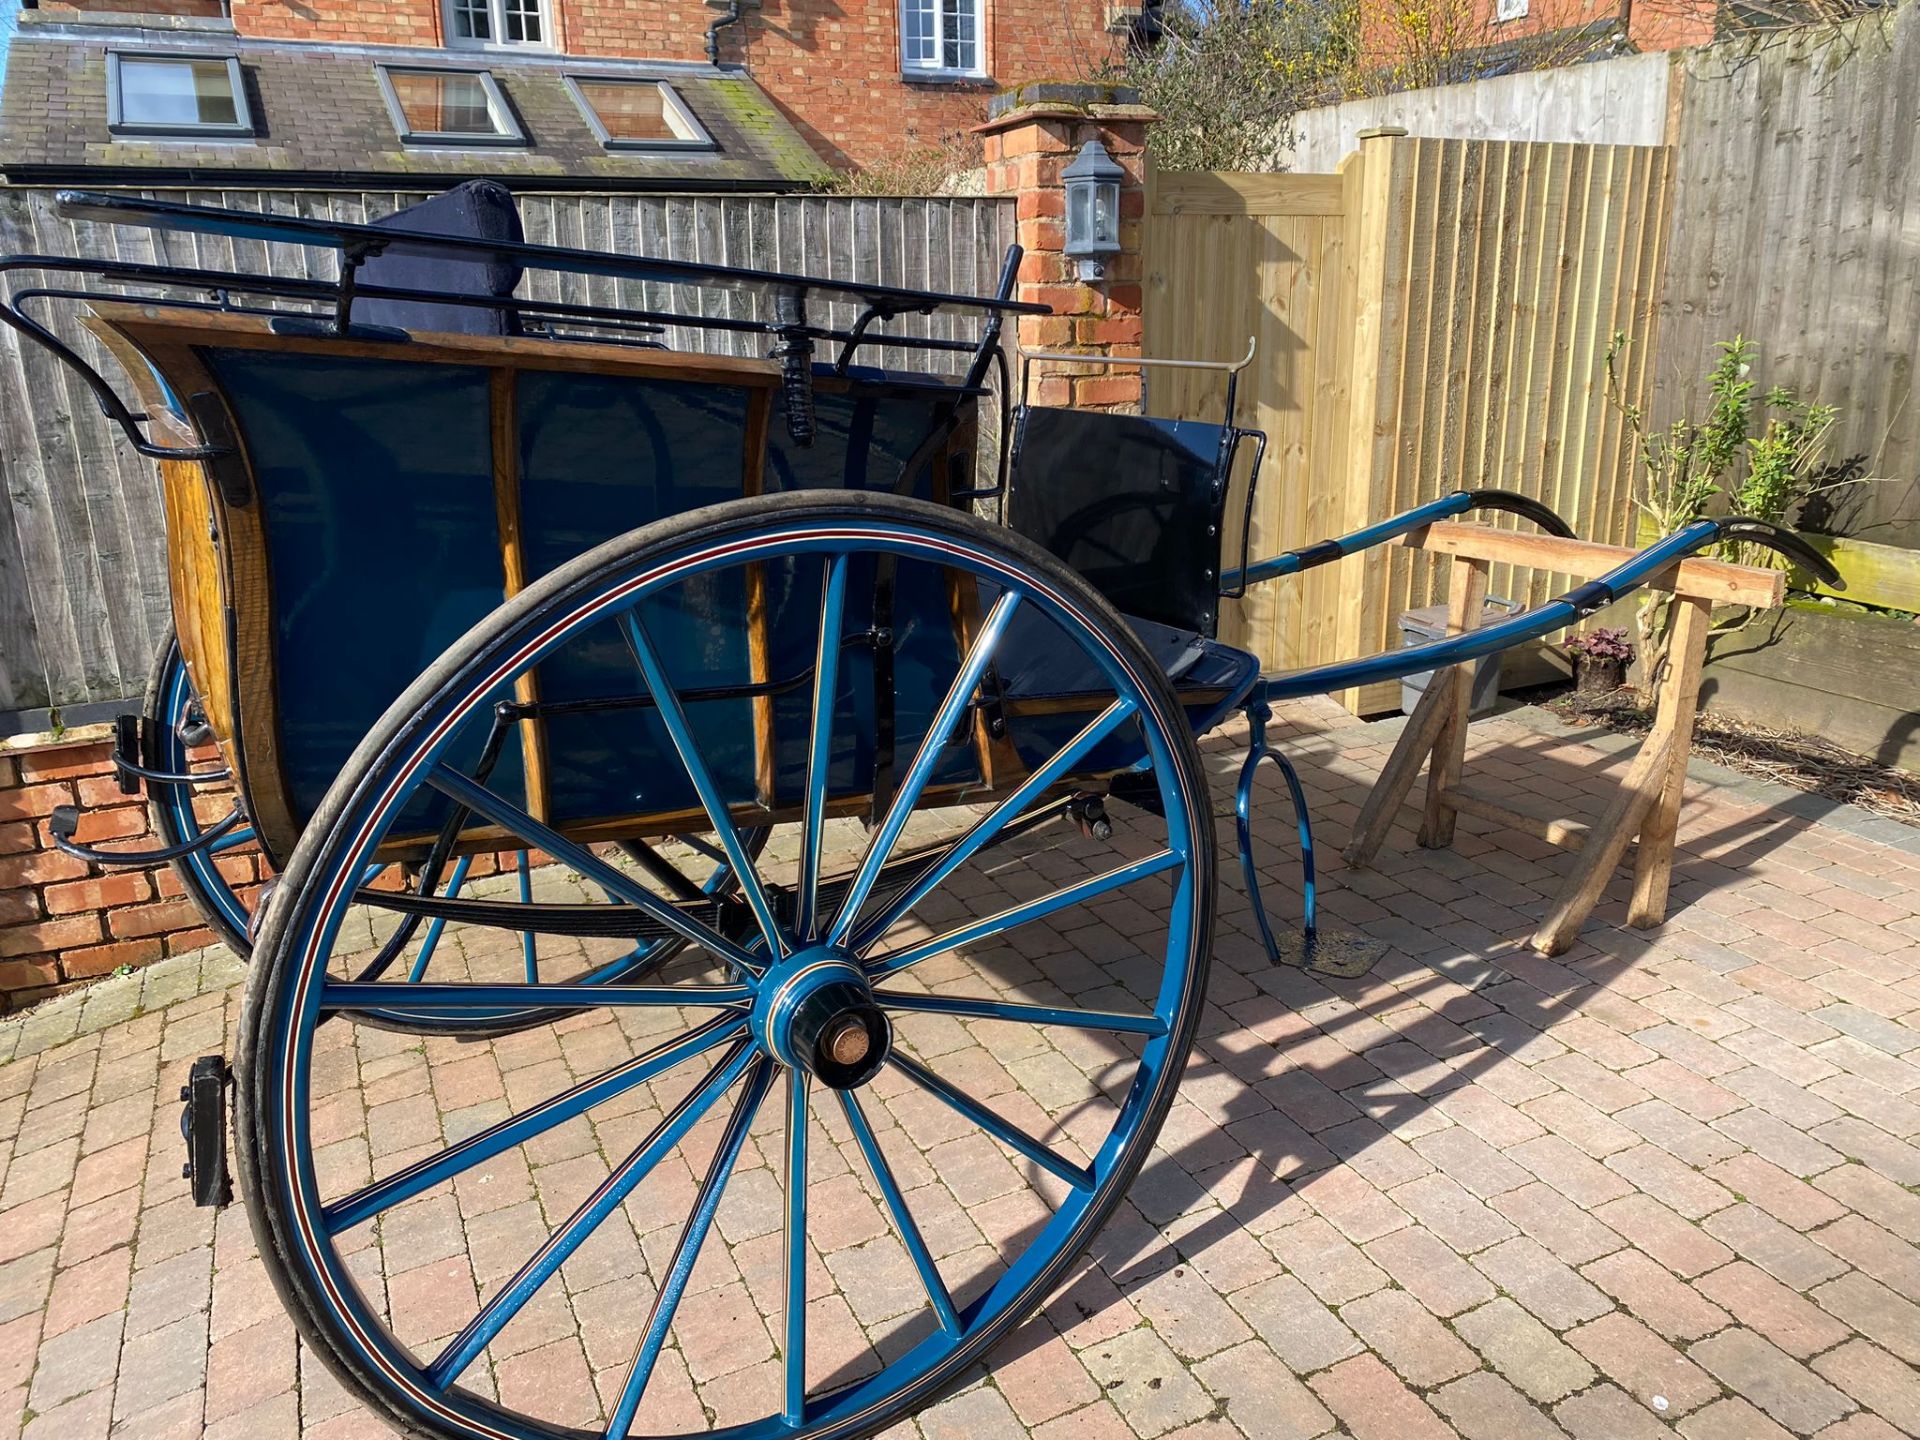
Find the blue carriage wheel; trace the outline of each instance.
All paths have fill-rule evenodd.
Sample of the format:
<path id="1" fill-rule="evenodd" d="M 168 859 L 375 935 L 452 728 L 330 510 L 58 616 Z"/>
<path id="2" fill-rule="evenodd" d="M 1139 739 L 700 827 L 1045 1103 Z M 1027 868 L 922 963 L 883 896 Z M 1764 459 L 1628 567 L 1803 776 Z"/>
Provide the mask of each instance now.
<path id="1" fill-rule="evenodd" d="M 1115 611 L 1045 551 L 964 514 L 891 496 L 812 492 L 726 503 L 662 521 L 611 542 L 542 579 L 470 632 L 385 715 L 304 835 L 266 922 L 244 1009 L 236 1128 L 242 1184 L 264 1258 L 306 1339 L 354 1392 L 407 1433 L 492 1440 L 658 1434 L 661 1386 L 684 1397 L 677 1413 L 728 1437 L 862 1437 L 882 1430 L 958 1381 L 1065 1280 L 1146 1159 L 1175 1093 L 1204 1001 L 1214 893 L 1214 836 L 1201 759 L 1169 684 Z M 538 917 L 571 933 L 629 934 L 642 917 L 685 934 L 688 952 L 643 983 L 356 984 L 346 914 L 367 860 L 438 793 L 571 866 L 611 898 Z M 639 771 L 657 796 L 688 795 L 742 881 L 725 924 L 708 904 L 668 905 L 468 771 L 471 735 L 525 671 L 586 653 L 631 667 Z M 353 1139 L 316 1075 L 339 1075 L 329 1017 L 377 1005 L 443 1016 L 512 1003 L 568 1010 L 563 1048 L 597 1010 L 593 1041 L 546 1099 L 527 1089 L 382 1162 L 374 1124 Z M 797 668 L 774 778 L 793 841 L 754 861 L 734 825 L 762 791 L 717 715 L 744 713 L 722 611 L 748 571 L 761 577 L 783 662 Z M 860 1356 L 836 1359 L 807 1302 L 822 1300 L 818 1185 L 853 1172 L 903 1280 L 903 1307 L 874 1311 Z M 925 1208 L 943 1174 L 905 1145 L 907 1114 L 1000 1164 L 996 1237 L 960 1247 Z M 467 1251 L 457 1217 L 486 1184 L 559 1155 L 590 1157 L 566 1196 L 532 1207 L 511 1251 Z M 893 578 L 899 765 L 862 830 L 832 818 L 857 813 L 874 771 L 872 565 L 884 557 Z M 710 1247 L 769 1229 L 729 1229 L 729 1180 L 749 1165 L 785 1223 L 744 1271 L 757 1312 L 713 1321 L 730 1286 L 692 1279 Z M 1088 856 L 1058 796 L 1120 769 L 1157 788 L 1160 812 Z M 391 1216 L 412 1236 L 434 1215 L 435 1270 L 478 1281 L 468 1303 L 422 1315 L 385 1242 Z M 1042 1101 L 958 1066 L 952 1036 L 970 1058 L 1045 1053 L 1076 1069 L 1092 1098 Z M 719 1334 L 764 1347 L 765 1362 L 690 1393 L 707 1376 L 686 1354 Z M 1076 954 L 1029 961 L 1008 940 L 1048 918 L 1078 939 Z M 988 708 L 1019 759 L 981 786 Z M 987 865 L 1013 895 L 985 900 Z"/>
<path id="2" fill-rule="evenodd" d="M 175 636 L 170 629 L 159 646 L 143 704 L 152 770 L 177 776 L 219 767 L 192 764 L 190 752 L 199 745 L 206 721 Z M 170 861 L 189 899 L 222 941 L 244 958 L 252 952 L 253 912 L 219 864 L 254 840 L 253 828 L 244 825 Z M 205 787 L 153 780 L 145 781 L 153 830 L 164 845 L 175 846 L 199 838 L 205 830 L 192 801 Z M 677 887 L 711 895 L 726 893 L 731 883 L 730 869 L 695 852 L 693 861 L 677 866 L 633 841 L 621 847 Z M 432 963 L 445 923 L 429 921 L 398 958 L 410 981 L 433 979 Z M 464 1015 L 446 1028 L 457 1033 L 492 1032 L 553 1018 L 545 1014 Z M 629 966 L 608 973 L 622 976 L 664 964 L 679 948 L 678 942 L 662 941 L 636 949 Z M 465 883 L 471 861 L 465 856 L 454 862 L 439 889 L 442 894 L 457 894 Z M 443 1028 L 421 1024 L 421 1017 L 367 1016 L 361 1018 L 407 1030 Z M 521 940 L 530 975 L 538 959 L 535 938 L 528 934 Z M 769 833 L 763 829 L 748 835 L 748 847 L 757 855 Z"/>
<path id="3" fill-rule="evenodd" d="M 145 726 L 155 771 L 177 775 L 191 773 L 188 737 L 204 730 L 205 722 L 174 633 L 169 629 L 158 647 L 144 702 Z M 185 892 L 209 927 L 242 958 L 251 952 L 251 910 L 219 867 L 220 860 L 247 845 L 255 836 L 250 826 L 242 825 L 201 847 L 177 856 L 170 863 Z M 148 780 L 145 784 L 152 827 L 164 846 L 177 846 L 199 839 L 204 829 L 194 807 L 194 798 L 204 787 Z"/>

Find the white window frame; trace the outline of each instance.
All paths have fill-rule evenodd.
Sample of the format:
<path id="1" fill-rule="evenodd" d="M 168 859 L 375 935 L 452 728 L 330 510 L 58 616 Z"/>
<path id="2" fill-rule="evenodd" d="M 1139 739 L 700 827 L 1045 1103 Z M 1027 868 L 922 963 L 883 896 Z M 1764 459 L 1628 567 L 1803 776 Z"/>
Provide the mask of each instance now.
<path id="1" fill-rule="evenodd" d="M 897 12 L 899 50 L 902 78 L 909 80 L 980 80 L 988 76 L 985 12 L 987 0 L 958 0 L 962 6 L 971 5 L 975 64 L 972 68 L 917 64 L 907 59 L 906 40 L 908 31 L 907 12 L 912 0 L 900 0 Z M 946 19 L 941 0 L 929 0 L 936 53 L 943 54 L 948 36 L 944 28 Z"/>
<path id="2" fill-rule="evenodd" d="M 173 51 L 108 51 L 106 83 L 109 133 L 118 136 L 245 139 L 257 138 L 257 130 L 237 56 L 230 53 Z M 123 115 L 121 66 L 124 60 L 138 64 L 148 62 L 219 62 L 225 64 L 235 101 L 236 121 L 232 124 L 128 121 Z"/>
<path id="3" fill-rule="evenodd" d="M 453 65 L 377 63 L 375 68 L 383 98 L 401 143 L 406 146 L 511 148 L 527 146 L 525 134 L 493 75 L 489 71 Z M 405 111 L 390 78 L 393 72 L 458 75 L 476 78 L 482 83 L 490 116 L 502 132 L 492 135 L 446 132 L 415 132 L 411 130 Z"/>
<path id="4" fill-rule="evenodd" d="M 613 151 L 679 151 L 716 149 L 717 145 L 679 93 L 668 82 L 651 78 L 609 74 L 567 73 L 563 79 L 572 98 L 603 148 Z M 660 91 L 669 126 L 681 132 L 674 138 L 645 140 L 623 138 L 612 136 L 594 106 L 581 88 L 582 84 L 635 85 L 653 85 Z"/>
<path id="5" fill-rule="evenodd" d="M 1505 22 L 1525 18 L 1529 12 L 1529 0 L 1495 0 L 1495 18 L 1497 22 Z"/>
<path id="6" fill-rule="evenodd" d="M 442 17 L 443 31 L 448 48 L 468 50 L 518 52 L 550 52 L 556 50 L 554 27 L 556 6 L 553 0 L 535 0 L 543 38 L 539 42 L 502 39 L 505 34 L 505 0 L 482 0 L 487 13 L 491 39 L 482 39 L 458 36 L 455 24 L 456 0 L 442 0 Z"/>

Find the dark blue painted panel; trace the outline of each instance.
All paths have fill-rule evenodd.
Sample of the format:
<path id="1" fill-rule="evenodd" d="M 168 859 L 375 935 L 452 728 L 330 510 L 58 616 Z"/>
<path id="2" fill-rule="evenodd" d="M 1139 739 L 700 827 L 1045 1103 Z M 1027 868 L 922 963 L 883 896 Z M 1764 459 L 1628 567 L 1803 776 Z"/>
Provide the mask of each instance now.
<path id="1" fill-rule="evenodd" d="M 661 518 L 742 496 L 749 392 L 743 388 L 686 382 L 530 371 L 517 381 L 522 532 L 531 580 L 599 544 Z M 665 730 L 650 710 L 552 717 L 547 723 L 552 812 L 562 819 L 693 809 L 699 800 L 672 753 Z M 641 618 L 673 681 L 683 689 L 748 682 L 743 576 L 700 581 L 645 609 Z M 618 628 L 608 624 L 580 637 L 539 667 L 539 695 L 547 701 L 634 695 L 644 690 L 629 648 Z M 728 794 L 750 799 L 754 773 L 750 706 L 744 701 L 692 706 L 690 712 L 717 780 Z"/>
<path id="2" fill-rule="evenodd" d="M 204 356 L 232 406 L 256 472 L 272 582 L 282 766 L 297 819 L 305 822 L 350 754 L 394 699 L 460 635 L 502 602 L 504 587 L 492 482 L 487 372 L 476 368 L 252 350 L 210 350 Z M 518 760 L 511 750 L 497 781 L 504 794 L 518 791 Z"/>

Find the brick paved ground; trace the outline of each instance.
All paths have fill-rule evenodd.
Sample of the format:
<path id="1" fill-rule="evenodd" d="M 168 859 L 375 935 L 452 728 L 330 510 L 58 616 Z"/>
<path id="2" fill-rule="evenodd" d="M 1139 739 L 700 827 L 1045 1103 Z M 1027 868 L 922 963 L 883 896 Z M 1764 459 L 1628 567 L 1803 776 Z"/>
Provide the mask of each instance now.
<path id="1" fill-rule="evenodd" d="M 1346 982 L 1264 965 L 1234 876 L 1223 884 L 1221 941 L 1203 1037 L 1156 1156 L 1073 1284 L 1001 1350 L 991 1373 L 916 1421 L 924 1439 L 1296 1436 L 1759 1440 L 1787 1434 L 1861 1440 L 1920 1432 L 1920 848 L 1840 810 L 1818 823 L 1707 776 L 1686 811 L 1674 921 L 1650 936 L 1621 930 L 1617 895 L 1572 954 L 1547 962 L 1518 949 L 1566 860 L 1527 840 L 1464 820 L 1454 853 L 1424 854 L 1399 831 L 1375 873 L 1327 875 L 1329 921 L 1391 946 L 1370 977 Z M 180 1180 L 175 1093 L 190 1058 L 219 1046 L 236 1010 L 241 967 L 210 951 L 103 984 L 0 1029 L 0 1436 L 325 1436 L 383 1434 L 300 1349 L 255 1259 L 243 1211 L 195 1211 Z M 378 1175 L 634 1052 L 648 1027 L 625 1011 L 482 1046 L 331 1026 L 317 1068 L 324 1169 Z M 357 1267 L 411 1343 L 447 1337 L 672 1099 L 662 1083 L 364 1227 Z M 514 1403 L 590 1423 L 621 1370 L 699 1171 L 676 1159 L 628 1204 L 620 1235 L 581 1253 L 466 1377 Z M 662 1431 L 729 1422 L 771 1392 L 779 1305 L 778 1103 L 755 1128 L 642 1418 Z M 918 1295 L 842 1123 L 817 1110 L 811 1355 L 820 1378 L 872 1366 L 870 1342 L 915 1334 Z M 1045 1212 L 1028 1174 L 953 1114 L 898 1085 L 879 1086 L 873 1115 L 950 1284 L 993 1271 L 997 1246 Z M 1085 1139 L 1123 1045 L 945 1020 L 913 1027 L 910 1043 L 1005 1113 Z M 1622 763 L 1616 748 L 1508 718 L 1475 726 L 1476 769 L 1555 809 L 1592 814 Z M 1066 918 L 973 959 L 1000 993 L 1087 996 L 1126 978 L 1128 913 L 1110 908 L 1101 927 Z M 1392 735 L 1314 706 L 1288 714 L 1331 858 Z M 1017 856 L 961 898 L 977 905 L 1111 859 L 1081 843 Z M 962 968 L 926 970 L 928 984 L 958 984 Z M 1276 846 L 1273 883 L 1294 891 Z"/>

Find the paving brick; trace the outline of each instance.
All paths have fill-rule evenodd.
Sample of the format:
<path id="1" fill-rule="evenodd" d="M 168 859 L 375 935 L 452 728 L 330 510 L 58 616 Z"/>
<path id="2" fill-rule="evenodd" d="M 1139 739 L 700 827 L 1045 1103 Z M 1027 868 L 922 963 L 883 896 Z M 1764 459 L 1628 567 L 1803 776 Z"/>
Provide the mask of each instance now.
<path id="1" fill-rule="evenodd" d="M 1899 1184 L 1910 1186 L 1920 1185 L 1920 1149 L 1890 1135 L 1877 1126 L 1855 1116 L 1844 1116 L 1814 1128 L 1811 1137 L 1838 1152 L 1847 1159 L 1861 1163 Z"/>
<path id="2" fill-rule="evenodd" d="M 1472 1352 L 1405 1290 L 1384 1290 L 1341 1307 L 1340 1316 L 1405 1382 L 1423 1390 L 1476 1369 L 1480 1363 Z"/>
<path id="3" fill-rule="evenodd" d="M 1761 1336 L 1744 1328 L 1733 1328 L 1690 1346 L 1689 1356 L 1728 1387 L 1793 1432 L 1808 1434 L 1847 1415 L 1854 1407 L 1853 1401 L 1806 1369 Z"/>
<path id="4" fill-rule="evenodd" d="M 1846 1208 L 1828 1194 L 1792 1176 L 1757 1155 L 1744 1153 L 1706 1168 L 1706 1175 L 1794 1229 L 1805 1231 L 1840 1217 Z"/>
<path id="5" fill-rule="evenodd" d="M 1813 1368 L 1844 1395 L 1875 1412 L 1909 1435 L 1920 1434 L 1920 1377 L 1914 1369 L 1864 1340 L 1854 1340 L 1814 1360 Z"/>
<path id="6" fill-rule="evenodd" d="M 1394 1282 L 1417 1298 L 1429 1310 L 1442 1317 L 1451 1316 L 1493 1297 L 1494 1288 L 1486 1278 L 1426 1229 L 1416 1228 L 1396 1232 L 1364 1246 L 1365 1252 L 1393 1278 Z"/>
<path id="7" fill-rule="evenodd" d="M 1415 1179 L 1389 1192 L 1393 1200 L 1446 1243 L 1463 1254 L 1494 1244 L 1516 1233 L 1512 1223 L 1477 1200 L 1449 1176 L 1434 1174 Z"/>
<path id="8" fill-rule="evenodd" d="M 1143 1327 L 1088 1348 L 1080 1358 L 1137 1435 L 1147 1440 L 1203 1417 L 1213 1408 L 1213 1401 L 1154 1332 Z"/>
<path id="9" fill-rule="evenodd" d="M 1214 1356 L 1195 1368 L 1195 1376 L 1223 1403 L 1227 1416 L 1249 1440 L 1309 1440 L 1334 1428 L 1334 1418 L 1319 1401 L 1267 1348 L 1255 1341 Z"/>
<path id="10" fill-rule="evenodd" d="M 1630 1192 L 1633 1186 L 1558 1135 L 1547 1135 L 1511 1148 L 1506 1154 L 1533 1172 L 1537 1177 L 1576 1204 L 1589 1209 Z"/>
<path id="11" fill-rule="evenodd" d="M 1674 1433 L 1645 1406 L 1612 1385 L 1599 1384 L 1561 1403 L 1553 1411 L 1554 1418 L 1574 1440 L 1662 1440 Z"/>
<path id="12" fill-rule="evenodd" d="M 1733 1258 L 1725 1245 L 1646 1194 L 1627 1195 L 1598 1208 L 1595 1215 L 1664 1267 L 1683 1278 L 1692 1278 Z"/>
<path id="13" fill-rule="evenodd" d="M 1582 1272 L 1586 1278 L 1608 1293 L 1651 1328 L 1669 1339 L 1687 1340 L 1709 1334 L 1727 1323 L 1727 1313 L 1705 1300 L 1648 1257 L 1635 1250 L 1625 1250 L 1587 1265 Z"/>
<path id="14" fill-rule="evenodd" d="M 1682 1420 L 1677 1427 L 1686 1440 L 1790 1440 L 1791 1433 L 1775 1423 L 1743 1398 L 1731 1397 L 1720 1401 Z"/>
<path id="15" fill-rule="evenodd" d="M 1310 1385 L 1357 1440 L 1448 1440 L 1451 1432 L 1433 1411 L 1372 1355 L 1360 1355 L 1314 1377 Z"/>
<path id="16" fill-rule="evenodd" d="M 1491 1202 L 1494 1208 L 1522 1229 L 1524 1233 L 1575 1267 L 1625 1246 L 1624 1238 L 1542 1181 L 1521 1190 L 1498 1196 Z"/>
<path id="17" fill-rule="evenodd" d="M 1444 1386 L 1429 1397 L 1432 1404 L 1450 1421 L 1463 1440 L 1564 1440 L 1562 1431 L 1546 1419 L 1535 1406 L 1505 1381 L 1488 1371 L 1481 1371 Z"/>
<path id="18" fill-rule="evenodd" d="M 1488 1359 L 1495 1371 L 1539 1402 L 1548 1404 L 1584 1387 L 1596 1377 L 1592 1367 L 1580 1355 L 1557 1339 L 1549 1330 L 1510 1299 L 1501 1298 L 1455 1319 L 1455 1329 Z"/>
<path id="19" fill-rule="evenodd" d="M 1849 1327 L 1875 1341 L 1910 1364 L 1920 1365 L 1920 1305 L 1856 1271 L 1816 1288 L 1812 1297 L 1821 1307 Z"/>
<path id="20" fill-rule="evenodd" d="M 49 1413 L 64 1403 L 97 1388 L 104 1389 L 112 1385 L 118 1366 L 123 1324 L 123 1315 L 116 1311 L 47 1339 L 41 1346 L 28 1397 L 32 1410 Z"/>
<path id="21" fill-rule="evenodd" d="M 1740 1260 L 1699 1279 L 1697 1287 L 1702 1294 L 1727 1309 L 1739 1321 L 1790 1354 L 1804 1359 L 1848 1338 L 1848 1329 L 1815 1305 L 1753 1265 Z"/>
<path id="22" fill-rule="evenodd" d="M 1602 1374 L 1616 1383 L 1642 1405 L 1653 1410 L 1657 1396 L 1667 1402 L 1658 1412 L 1675 1418 L 1720 1395 L 1720 1386 L 1707 1374 L 1637 1320 L 1617 1310 L 1570 1331 L 1564 1338 Z"/>
<path id="23" fill-rule="evenodd" d="M 1245 1341 L 1252 1334 L 1245 1322 L 1194 1268 L 1182 1265 L 1171 1268 L 1135 1287 L 1132 1294 L 1135 1306 L 1147 1317 L 1163 1340 L 1183 1359 L 1193 1362 Z"/>
<path id="24" fill-rule="evenodd" d="M 1609 1157 L 1605 1164 L 1632 1187 L 1650 1195 L 1688 1219 L 1699 1219 L 1734 1202 L 1732 1193 L 1665 1151 L 1653 1145 L 1642 1145 Z"/>
<path id="25" fill-rule="evenodd" d="M 1898 1186 L 1860 1165 L 1846 1165 L 1815 1178 L 1815 1187 L 1842 1204 L 1910 1242 L 1920 1242 L 1920 1195 Z"/>
<path id="26" fill-rule="evenodd" d="M 1284 1228 L 1264 1238 L 1267 1245 L 1320 1299 L 1336 1306 L 1386 1285 L 1387 1277 L 1327 1222 L 1315 1217 Z"/>
<path id="27" fill-rule="evenodd" d="M 1231 1302 L 1282 1362 L 1298 1374 L 1310 1373 L 1359 1352 L 1363 1348 L 1350 1330 L 1295 1277 L 1285 1275 L 1233 1295 Z"/>
<path id="28" fill-rule="evenodd" d="M 1473 1262 L 1490 1280 L 1551 1328 L 1559 1331 L 1612 1310 L 1612 1301 L 1535 1241 L 1525 1237 L 1517 1237 L 1473 1256 Z"/>
<path id="29" fill-rule="evenodd" d="M 1804 1291 L 1843 1272 L 1847 1265 L 1830 1251 L 1750 1205 L 1737 1205 L 1714 1215 L 1704 1222 L 1704 1228 L 1739 1254 L 1796 1290 Z"/>

